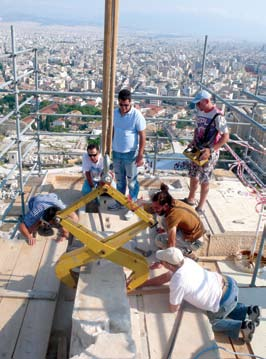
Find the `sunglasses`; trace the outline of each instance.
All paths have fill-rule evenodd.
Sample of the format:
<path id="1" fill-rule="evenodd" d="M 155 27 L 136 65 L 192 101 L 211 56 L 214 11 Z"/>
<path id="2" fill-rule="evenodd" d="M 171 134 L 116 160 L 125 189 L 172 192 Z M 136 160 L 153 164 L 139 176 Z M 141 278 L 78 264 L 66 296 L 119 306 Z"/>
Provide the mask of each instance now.
<path id="1" fill-rule="evenodd" d="M 99 154 L 97 153 L 95 154 L 88 154 L 89 157 L 95 157 Z"/>

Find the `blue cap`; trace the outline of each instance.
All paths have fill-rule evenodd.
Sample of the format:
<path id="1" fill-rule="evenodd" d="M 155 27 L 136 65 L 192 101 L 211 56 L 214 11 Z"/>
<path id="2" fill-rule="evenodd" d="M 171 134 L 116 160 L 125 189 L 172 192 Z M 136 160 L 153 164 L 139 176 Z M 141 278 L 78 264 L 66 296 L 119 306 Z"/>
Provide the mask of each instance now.
<path id="1" fill-rule="evenodd" d="M 201 90 L 201 91 L 197 93 L 193 100 L 191 102 L 195 104 L 199 103 L 201 100 L 205 99 L 209 99 L 211 98 L 211 94 L 208 92 L 204 90 Z"/>

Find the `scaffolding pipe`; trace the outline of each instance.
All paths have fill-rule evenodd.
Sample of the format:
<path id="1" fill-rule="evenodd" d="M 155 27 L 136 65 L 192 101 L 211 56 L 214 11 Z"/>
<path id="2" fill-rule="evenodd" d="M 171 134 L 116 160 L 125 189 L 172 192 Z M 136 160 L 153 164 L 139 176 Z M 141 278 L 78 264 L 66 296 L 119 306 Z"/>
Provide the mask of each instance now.
<path id="1" fill-rule="evenodd" d="M 3 150 L 0 154 L 0 158 L 2 158 L 5 153 L 12 147 L 16 144 L 16 140 L 12 140 Z"/>
<path id="2" fill-rule="evenodd" d="M 13 82 L 13 80 L 11 80 L 9 81 L 4 83 L 0 85 L 0 89 L 3 89 L 9 85 L 11 85 Z"/>
<path id="3" fill-rule="evenodd" d="M 41 155 L 40 157 L 41 142 L 39 132 L 40 134 L 40 125 L 41 119 L 39 115 L 38 116 L 40 104 L 39 97 L 39 95 L 35 95 L 35 108 L 37 113 L 36 117 L 37 123 L 37 131 L 36 135 L 37 139 L 37 150 L 38 148 L 37 159 L 38 171 L 39 177 L 41 174 Z M 35 90 L 38 91 L 39 87 L 39 79 L 38 75 L 39 73 L 38 68 L 38 64 L 37 49 L 35 49 L 34 52 L 34 76 Z"/>
<path id="4" fill-rule="evenodd" d="M 11 57 L 10 53 L 5 53 L 7 54 L 0 54 L 0 59 L 5 58 L 10 58 Z"/>
<path id="5" fill-rule="evenodd" d="M 33 52 L 35 50 L 32 48 L 28 48 L 30 49 L 26 49 L 14 52 L 13 51 L 9 53 L 10 55 L 10 57 L 19 55 L 24 54 L 29 52 Z"/>
<path id="6" fill-rule="evenodd" d="M 16 81 L 18 81 L 23 78 L 35 72 L 34 71 L 33 69 L 26 72 L 27 73 L 22 74 L 19 76 L 17 76 Z"/>
<path id="7" fill-rule="evenodd" d="M 15 98 L 16 120 L 17 141 L 17 145 L 19 166 L 19 186 L 21 194 L 21 204 L 22 214 L 24 217 L 25 213 L 25 204 L 24 200 L 23 183 L 22 177 L 23 175 L 22 167 L 21 148 L 20 124 L 19 102 L 18 94 L 17 73 L 17 69 L 15 51 L 15 38 L 13 26 L 11 26 L 11 42 L 12 48 L 13 72 L 14 86 Z"/>
<path id="8" fill-rule="evenodd" d="M 35 119 L 31 119 L 33 120 L 29 123 L 27 125 L 21 132 L 21 135 L 24 135 L 26 131 L 30 128 L 33 123 L 34 125 Z"/>
<path id="9" fill-rule="evenodd" d="M 206 55 L 207 43 L 208 37 L 209 36 L 205 35 L 204 48 L 203 53 L 202 66 L 201 75 L 200 82 L 203 83 L 204 76 L 205 66 Z"/>
<path id="10" fill-rule="evenodd" d="M 16 113 L 15 112 L 14 110 L 12 111 L 7 115 L 3 117 L 0 121 L 0 124 L 4 123 L 7 119 L 8 121 L 8 117 L 9 118 Z"/>
<path id="11" fill-rule="evenodd" d="M 32 167 L 30 171 L 25 178 L 23 183 L 25 184 L 23 185 L 26 185 L 30 177 L 35 170 L 38 165 L 38 163 L 35 163 Z"/>
<path id="12" fill-rule="evenodd" d="M 56 113 L 51 114 L 47 114 L 44 112 L 36 112 L 38 113 L 33 112 L 35 113 L 30 113 L 30 115 L 35 115 L 40 116 L 47 115 L 55 117 L 69 117 L 86 118 L 102 118 L 102 116 L 100 115 L 80 115 L 67 113 L 63 114 L 54 114 Z"/>
<path id="13" fill-rule="evenodd" d="M 266 104 L 266 99 L 262 97 L 251 93 L 245 90 L 242 90 L 242 93 L 246 95 L 251 98 L 252 98 L 257 101 L 262 103 Z"/>
<path id="14" fill-rule="evenodd" d="M 258 253 L 256 260 L 255 266 L 252 278 L 250 285 L 250 287 L 254 287 L 257 285 L 255 285 L 258 272 L 260 267 L 262 255 L 264 251 L 264 245 L 266 238 L 266 225 L 264 225 L 264 229 L 263 231 L 261 240 Z"/>
<path id="15" fill-rule="evenodd" d="M 31 90 L 21 90 L 18 92 L 22 94 L 45 95 L 49 95 L 53 96 L 58 95 L 72 96 L 87 97 L 102 97 L 102 93 L 94 92 L 76 92 L 54 91 L 48 91 L 40 90 L 36 92 L 37 91 Z M 180 101 L 183 102 L 191 102 L 193 98 L 192 97 L 184 96 L 170 96 L 148 95 L 144 95 L 142 94 L 140 95 L 132 93 L 132 99 L 145 99 L 168 100 L 172 100 L 176 102 Z M 238 105 L 242 105 L 253 106 L 256 101 L 244 99 L 230 99 L 232 100 L 227 100 L 227 103 Z M 211 92 L 210 90 L 207 91 Z M 220 101 L 223 102 L 223 100 Z"/>

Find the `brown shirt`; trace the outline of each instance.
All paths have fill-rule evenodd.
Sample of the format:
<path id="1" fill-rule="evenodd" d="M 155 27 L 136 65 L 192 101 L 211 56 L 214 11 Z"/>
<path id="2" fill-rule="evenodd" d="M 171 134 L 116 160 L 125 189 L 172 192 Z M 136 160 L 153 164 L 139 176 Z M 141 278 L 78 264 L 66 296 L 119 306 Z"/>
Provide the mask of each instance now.
<path id="1" fill-rule="evenodd" d="M 184 239 L 193 242 L 197 239 L 201 237 L 205 232 L 204 227 L 199 217 L 194 209 L 190 206 L 181 201 L 175 200 L 175 205 L 170 210 L 166 217 L 166 225 L 168 230 L 176 226 L 177 230 L 181 230 L 184 235 Z"/>

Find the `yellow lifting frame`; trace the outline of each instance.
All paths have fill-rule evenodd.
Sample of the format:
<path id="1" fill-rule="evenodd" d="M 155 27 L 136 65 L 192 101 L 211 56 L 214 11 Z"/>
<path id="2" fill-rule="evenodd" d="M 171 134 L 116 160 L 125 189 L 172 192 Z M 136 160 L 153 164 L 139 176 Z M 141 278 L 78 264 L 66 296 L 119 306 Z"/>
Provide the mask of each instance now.
<path id="1" fill-rule="evenodd" d="M 142 208 L 115 189 L 108 182 L 103 182 L 91 192 L 80 199 L 64 210 L 57 213 L 57 218 L 61 225 L 69 231 L 74 236 L 84 244 L 84 247 L 75 250 L 64 254 L 60 257 L 56 264 L 55 270 L 58 278 L 67 285 L 71 287 L 75 287 L 76 283 L 71 273 L 73 268 L 81 266 L 97 259 L 104 258 L 124 267 L 131 269 L 132 271 L 127 281 L 127 288 L 129 292 L 139 286 L 148 279 L 149 271 L 148 263 L 143 256 L 128 250 L 122 247 L 125 243 L 134 237 L 139 232 L 143 230 L 148 226 L 152 227 L 157 224 L 153 217 Z M 104 193 L 108 194 L 113 198 L 124 206 L 133 211 L 141 220 L 108 237 L 104 238 L 86 228 L 80 224 L 75 223 L 70 219 L 69 214 L 77 210 Z"/>

